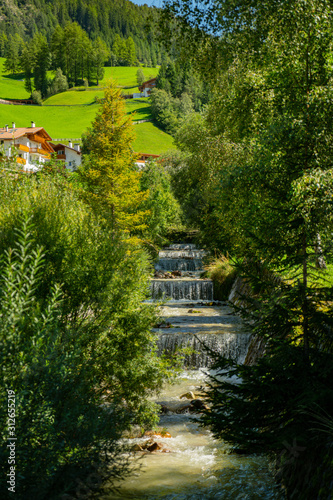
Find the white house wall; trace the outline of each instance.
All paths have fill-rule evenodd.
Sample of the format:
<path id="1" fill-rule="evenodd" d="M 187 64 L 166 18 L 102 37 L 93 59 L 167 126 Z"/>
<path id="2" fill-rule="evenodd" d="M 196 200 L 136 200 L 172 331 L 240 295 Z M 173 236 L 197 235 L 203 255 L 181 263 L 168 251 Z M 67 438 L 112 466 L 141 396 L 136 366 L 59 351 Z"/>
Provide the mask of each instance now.
<path id="1" fill-rule="evenodd" d="M 79 154 L 76 150 L 69 148 L 66 147 L 65 149 L 66 161 L 65 159 L 66 168 L 71 171 L 75 170 L 81 163 L 81 154 Z"/>
<path id="2" fill-rule="evenodd" d="M 37 153 L 32 153 L 17 149 L 15 146 L 21 145 L 29 148 L 30 149 L 36 149 L 41 147 L 40 143 L 34 141 L 30 141 L 28 138 L 23 136 L 14 140 L 4 140 L 3 146 L 7 157 L 16 156 L 20 157 L 27 162 L 23 165 L 23 169 L 27 171 L 34 170 L 34 171 L 38 169 L 37 165 L 40 163 L 45 163 L 45 158 L 41 154 Z"/>

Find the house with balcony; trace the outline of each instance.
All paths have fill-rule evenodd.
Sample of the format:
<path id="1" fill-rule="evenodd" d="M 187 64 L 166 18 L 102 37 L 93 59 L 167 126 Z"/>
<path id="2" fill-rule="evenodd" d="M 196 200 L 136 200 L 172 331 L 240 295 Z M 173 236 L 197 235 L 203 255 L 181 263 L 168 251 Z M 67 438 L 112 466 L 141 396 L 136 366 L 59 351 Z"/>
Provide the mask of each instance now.
<path id="1" fill-rule="evenodd" d="M 32 172 L 37 171 L 40 166 L 51 158 L 51 155 L 55 152 L 49 142 L 51 138 L 43 127 L 36 127 L 35 123 L 31 121 L 31 127 L 24 128 L 16 127 L 14 122 L 11 128 L 7 125 L 3 128 L 0 128 L 0 147 L 7 158 L 16 158 L 16 162 L 20 165 L 22 165 L 23 170 Z"/>
<path id="2" fill-rule="evenodd" d="M 133 94 L 133 96 L 134 98 L 139 97 L 149 97 L 151 90 L 156 87 L 156 78 L 154 78 L 142 83 L 139 87 L 140 94 Z"/>
<path id="3" fill-rule="evenodd" d="M 75 171 L 80 164 L 81 166 L 81 152 L 79 143 L 75 143 L 69 142 L 68 145 L 61 143 L 56 144 L 50 143 L 55 152 L 54 158 L 58 160 L 63 162 L 66 167 L 69 171 Z"/>

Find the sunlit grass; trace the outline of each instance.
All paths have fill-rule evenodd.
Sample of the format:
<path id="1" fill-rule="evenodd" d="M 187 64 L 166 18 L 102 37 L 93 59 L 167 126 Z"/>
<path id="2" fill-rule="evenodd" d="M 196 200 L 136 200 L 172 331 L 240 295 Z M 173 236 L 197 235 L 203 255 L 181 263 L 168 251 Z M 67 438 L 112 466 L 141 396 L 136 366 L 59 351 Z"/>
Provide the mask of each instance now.
<path id="1" fill-rule="evenodd" d="M 95 96 L 101 98 L 105 95 L 102 86 L 106 84 L 108 78 L 112 77 L 118 80 L 118 85 L 131 86 L 133 88 L 123 91 L 129 93 L 137 91 L 136 75 L 138 67 L 114 67 L 105 69 L 105 78 L 101 83 L 101 87 L 90 87 L 87 91 L 74 89 L 55 95 L 46 100 L 43 106 L 21 105 L 0 105 L 1 126 L 15 122 L 17 127 L 28 127 L 33 120 L 37 126 L 42 126 L 53 139 L 79 139 L 84 131 L 90 126 L 99 108 L 99 104 L 95 103 Z M 137 137 L 133 146 L 136 151 L 144 153 L 159 154 L 168 150 L 174 148 L 172 137 L 151 123 L 135 124 L 135 130 Z M 24 82 L 16 78 L 0 77 L 0 97 L 6 98 L 28 98 L 29 96 L 24 89 Z M 133 115 L 133 121 L 150 120 L 151 116 L 150 104 L 148 99 L 127 99 L 126 104 L 126 112 Z M 142 68 L 147 79 L 158 74 L 158 68 Z M 0 75 L 3 68 L 4 58 L 0 58 Z M 50 71 L 49 77 L 53 76 Z"/>
<path id="2" fill-rule="evenodd" d="M 0 105 L 0 113 L 2 121 L 2 126 L 15 122 L 17 127 L 25 127 L 30 126 L 31 121 L 35 122 L 37 126 L 43 126 L 53 139 L 67 139 L 71 138 L 75 139 L 80 138 L 82 134 L 91 124 L 99 107 L 97 103 L 92 105 L 72 106 L 28 106 Z M 157 127 L 151 122 L 134 125 L 137 138 L 133 146 L 136 151 L 145 153 L 158 154 L 174 148 L 172 137 Z M 141 102 L 137 100 L 126 101 L 127 112 L 136 112 L 133 120 L 150 119 L 150 109 L 148 101 Z"/>
<path id="3" fill-rule="evenodd" d="M 95 96 L 102 99 L 104 95 L 104 91 L 100 90 L 95 90 L 94 92 L 88 91 L 80 91 L 70 90 L 52 96 L 43 102 L 45 106 L 55 105 L 71 106 L 78 105 L 87 105 L 95 103 Z"/>
<path id="4" fill-rule="evenodd" d="M 133 87 L 134 90 L 131 89 L 131 93 L 139 91 L 134 89 L 137 88 L 137 81 L 136 74 L 137 76 L 138 67 L 125 67 L 119 66 L 117 67 L 105 67 L 105 74 L 103 79 L 100 83 L 100 85 L 105 85 L 110 78 L 116 80 L 118 85 L 124 87 Z M 145 80 L 156 77 L 158 73 L 158 68 L 141 68 L 145 76 Z"/>
<path id="5" fill-rule="evenodd" d="M 0 98 L 3 99 L 9 98 L 7 99 L 25 99 L 29 98 L 29 94 L 24 87 L 24 78 L 23 74 L 17 75 L 14 77 L 4 72 L 4 67 L 5 58 L 0 58 Z"/>
<path id="6" fill-rule="evenodd" d="M 137 134 L 137 138 L 134 143 L 134 150 L 141 153 L 160 154 L 170 149 L 175 149 L 175 147 L 172 136 L 167 134 L 156 126 L 151 122 L 144 123 L 135 125 L 135 130 Z"/>

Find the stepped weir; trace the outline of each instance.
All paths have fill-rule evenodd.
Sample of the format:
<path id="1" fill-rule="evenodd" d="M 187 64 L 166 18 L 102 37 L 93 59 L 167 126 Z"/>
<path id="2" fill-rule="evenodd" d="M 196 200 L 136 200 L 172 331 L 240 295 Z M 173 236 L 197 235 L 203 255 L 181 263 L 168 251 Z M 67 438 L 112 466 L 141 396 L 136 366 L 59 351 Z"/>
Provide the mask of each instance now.
<path id="1" fill-rule="evenodd" d="M 202 345 L 243 363 L 248 349 L 250 334 L 245 331 L 240 319 L 227 304 L 214 301 L 213 285 L 210 280 L 200 278 L 204 253 L 191 244 L 177 244 L 160 251 L 160 259 L 156 264 L 156 272 L 151 284 L 152 296 L 156 298 L 165 297 L 167 302 L 161 307 L 161 323 L 155 330 L 159 336 L 158 348 L 160 354 L 174 354 L 179 348 L 190 347 L 192 352 L 185 359 L 185 367 L 178 379 L 178 384 L 164 386 L 161 393 L 152 398 L 161 408 L 159 427 L 168 431 L 169 437 L 155 436 L 158 451 L 146 452 L 151 442 L 150 435 L 128 440 L 135 451 L 134 455 L 142 454 L 142 470 L 126 480 L 108 500 L 155 500 L 159 498 L 167 500 L 209 500 L 213 498 L 222 500 L 262 498 L 281 500 L 264 457 L 231 455 L 225 442 L 215 440 L 208 429 L 202 429 L 195 420 L 199 418 L 197 406 L 193 414 L 192 402 L 199 402 L 203 391 L 207 386 L 207 373 L 211 364 L 210 354 Z"/>
<path id="2" fill-rule="evenodd" d="M 166 303 L 161 309 L 163 320 L 155 330 L 159 336 L 158 344 L 159 352 L 170 355 L 183 348 L 189 347 L 192 353 L 186 357 L 184 363 L 186 367 L 196 369 L 209 366 L 212 361 L 209 350 L 220 353 L 239 362 L 244 362 L 250 341 L 250 334 L 245 331 L 239 317 L 234 315 L 231 308 L 225 303 L 214 302 L 213 282 L 209 279 L 199 278 L 203 271 L 203 260 L 205 256 L 205 251 L 197 248 L 194 244 L 174 244 L 159 251 L 159 259 L 155 266 L 155 277 L 151 282 L 152 299 L 167 299 Z"/>

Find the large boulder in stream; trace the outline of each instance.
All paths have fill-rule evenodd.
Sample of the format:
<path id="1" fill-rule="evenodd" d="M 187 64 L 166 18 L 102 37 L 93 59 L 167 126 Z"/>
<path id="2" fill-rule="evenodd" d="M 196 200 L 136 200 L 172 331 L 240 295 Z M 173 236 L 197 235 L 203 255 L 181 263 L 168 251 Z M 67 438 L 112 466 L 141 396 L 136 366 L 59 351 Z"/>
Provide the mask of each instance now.
<path id="1" fill-rule="evenodd" d="M 179 414 L 191 412 L 196 413 L 209 408 L 204 402 L 204 401 L 200 399 L 195 398 L 188 402 L 181 402 L 164 404 L 163 402 L 161 405 L 161 413 L 167 414 L 172 413 Z M 195 395 L 191 392 L 192 396 Z M 189 394 L 191 393 L 186 393 Z"/>
<path id="2" fill-rule="evenodd" d="M 193 392 L 192 391 L 188 391 L 190 392 L 185 393 L 180 396 L 180 399 L 184 399 L 185 398 L 190 400 L 194 400 L 195 398 L 195 396 Z"/>
<path id="3" fill-rule="evenodd" d="M 191 406 L 194 410 L 192 411 L 198 411 L 196 410 L 202 411 L 200 410 L 205 410 L 209 409 L 208 405 L 205 404 L 203 400 L 200 399 L 196 399 L 191 401 Z"/>

